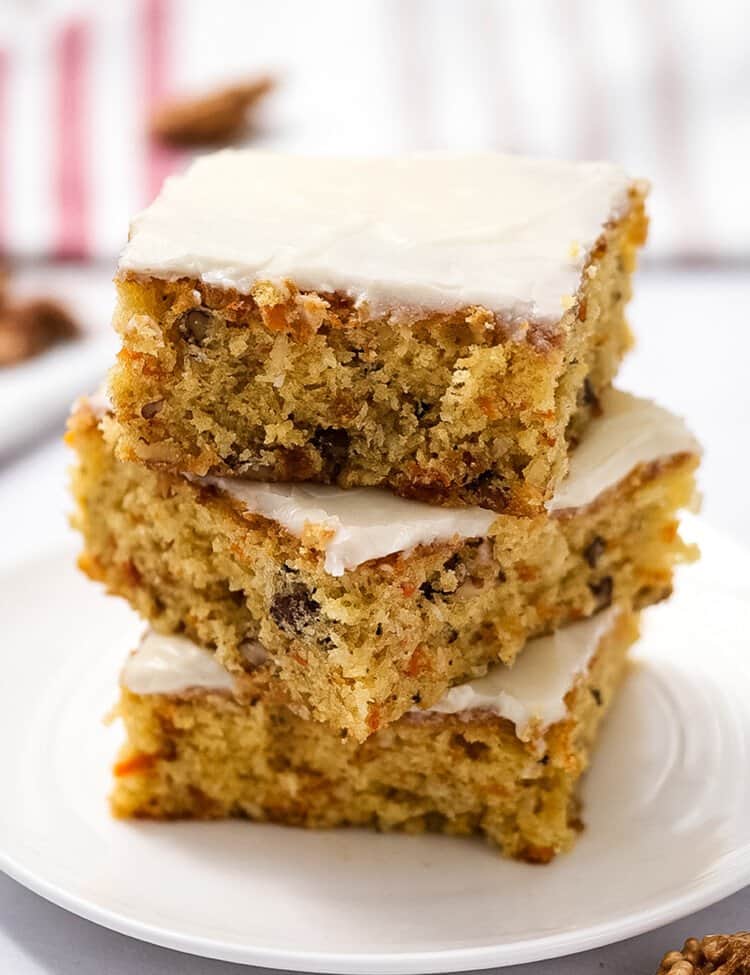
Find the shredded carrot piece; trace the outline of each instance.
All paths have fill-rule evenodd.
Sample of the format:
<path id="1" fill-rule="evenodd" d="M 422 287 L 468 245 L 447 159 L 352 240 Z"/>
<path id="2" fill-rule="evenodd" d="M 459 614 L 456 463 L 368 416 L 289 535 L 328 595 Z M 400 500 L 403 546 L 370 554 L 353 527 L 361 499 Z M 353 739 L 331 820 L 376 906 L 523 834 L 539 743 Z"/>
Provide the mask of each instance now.
<path id="1" fill-rule="evenodd" d="M 150 769 L 156 762 L 156 756 L 151 754 L 143 753 L 138 753 L 128 758 L 120 761 L 114 765 L 113 772 L 116 777 L 121 777 Z"/>

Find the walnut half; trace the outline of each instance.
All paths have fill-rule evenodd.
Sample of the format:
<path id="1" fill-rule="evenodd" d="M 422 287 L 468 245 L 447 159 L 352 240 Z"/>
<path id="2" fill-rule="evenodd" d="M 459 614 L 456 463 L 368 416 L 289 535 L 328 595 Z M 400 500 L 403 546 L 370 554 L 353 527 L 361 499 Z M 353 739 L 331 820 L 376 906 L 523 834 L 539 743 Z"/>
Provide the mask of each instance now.
<path id="1" fill-rule="evenodd" d="M 258 101 L 274 87 L 274 79 L 264 76 L 244 83 L 240 83 L 198 96 L 170 101 L 158 107 L 152 117 L 150 127 L 152 137 L 162 142 L 177 146 L 219 145 L 232 141 L 242 133 L 248 123 L 248 114 Z"/>
<path id="2" fill-rule="evenodd" d="M 745 931 L 732 934 L 719 934 L 709 935 L 700 940 L 693 938 L 686 940 L 681 951 L 669 951 L 662 960 L 656 975 L 750 975 L 750 932 Z"/>

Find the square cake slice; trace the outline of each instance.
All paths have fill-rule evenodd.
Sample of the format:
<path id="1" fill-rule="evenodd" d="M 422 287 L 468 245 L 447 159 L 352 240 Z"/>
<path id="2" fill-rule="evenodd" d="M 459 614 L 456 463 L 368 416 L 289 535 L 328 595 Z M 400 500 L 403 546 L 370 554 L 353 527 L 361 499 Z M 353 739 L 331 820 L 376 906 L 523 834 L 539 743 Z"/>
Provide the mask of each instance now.
<path id="1" fill-rule="evenodd" d="M 435 504 L 472 505 L 519 514 L 539 512 L 566 471 L 569 444 L 579 437 L 631 342 L 624 315 L 637 249 L 645 240 L 644 187 L 610 164 L 554 162 L 493 154 L 357 160 L 285 157 L 247 150 L 222 152 L 199 160 L 185 174 L 168 180 L 159 198 L 135 220 L 119 265 L 116 323 L 123 346 L 111 378 L 118 456 L 174 472 L 273 481 L 388 487 L 397 494 Z"/>
<path id="2" fill-rule="evenodd" d="M 72 418 L 69 437 L 80 458 L 73 480 L 78 509 L 74 519 L 86 542 L 79 564 L 90 576 L 125 598 L 160 631 L 181 633 L 217 652 L 221 664 L 236 672 L 251 666 L 256 642 L 262 643 L 293 707 L 304 716 L 329 723 L 338 733 L 361 740 L 417 706 L 431 707 L 451 686 L 475 676 L 496 660 L 511 665 L 527 639 L 621 601 L 641 607 L 670 593 L 674 565 L 692 554 L 678 535 L 677 514 L 693 498 L 698 446 L 680 420 L 651 403 L 612 390 L 603 397 L 604 414 L 592 422 L 547 513 L 524 519 L 479 508 L 444 508 L 400 498 L 382 489 L 266 484 L 249 481 L 176 475 L 117 460 L 102 432 L 102 418 L 85 401 Z"/>
<path id="3" fill-rule="evenodd" d="M 575 786 L 588 764 L 602 718 L 611 704 L 623 671 L 627 649 L 637 636 L 637 619 L 629 611 L 613 608 L 530 644 L 512 671 L 499 664 L 482 679 L 452 689 L 432 711 L 412 711 L 362 744 L 346 742 L 324 725 L 297 717 L 277 699 L 262 664 L 254 675 L 232 677 L 210 654 L 183 638 L 148 634 L 124 667 L 119 713 L 127 729 L 127 742 L 116 765 L 112 808 L 116 815 L 157 819 L 242 817 L 313 828 L 347 825 L 459 834 L 482 833 L 506 855 L 542 863 L 571 846 L 581 826 Z"/>

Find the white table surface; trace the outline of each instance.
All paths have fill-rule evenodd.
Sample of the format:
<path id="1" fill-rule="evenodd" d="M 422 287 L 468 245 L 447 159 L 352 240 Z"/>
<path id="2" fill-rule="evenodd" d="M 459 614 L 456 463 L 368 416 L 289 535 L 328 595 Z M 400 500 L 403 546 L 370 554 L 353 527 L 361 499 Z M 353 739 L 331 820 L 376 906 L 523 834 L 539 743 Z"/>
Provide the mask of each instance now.
<path id="1" fill-rule="evenodd" d="M 685 415 L 706 448 L 700 483 L 705 495 L 703 511 L 708 522 L 750 546 L 750 503 L 747 486 L 750 474 L 750 339 L 750 275 L 749 271 L 661 270 L 653 268 L 640 273 L 631 318 L 639 342 L 622 371 L 621 386 L 659 399 L 663 404 Z M 193 958 L 138 942 L 99 928 L 48 903 L 0 875 L 0 973 L 24 974 L 131 975 L 135 972 L 219 975 L 240 970 L 239 966 Z M 60 546 L 71 535 L 66 523 L 66 470 L 71 458 L 59 440 L 65 410 L 61 406 L 58 423 L 38 430 L 35 441 L 0 461 L 0 567 Z M 504 970 L 512 973 L 532 972 L 541 975 L 584 975 L 604 971 L 637 975 L 655 971 L 661 954 L 693 935 L 750 928 L 750 887 L 689 919 L 629 941 L 562 960 Z M 83 305 L 108 273 L 105 268 L 91 284 L 79 279 L 69 290 Z"/>

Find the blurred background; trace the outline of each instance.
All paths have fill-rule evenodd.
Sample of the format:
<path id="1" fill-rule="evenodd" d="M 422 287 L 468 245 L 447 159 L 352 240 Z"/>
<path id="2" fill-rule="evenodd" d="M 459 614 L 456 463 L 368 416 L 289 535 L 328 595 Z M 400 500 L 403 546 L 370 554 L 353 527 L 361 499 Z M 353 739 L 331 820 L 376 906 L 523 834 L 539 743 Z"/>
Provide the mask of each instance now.
<path id="1" fill-rule="evenodd" d="M 13 562 L 64 538 L 66 452 L 59 439 L 68 405 L 77 393 L 95 389 L 117 348 L 108 326 L 114 297 L 110 279 L 132 215 L 155 196 L 164 178 L 197 152 L 232 143 L 306 153 L 388 154 L 400 151 L 487 148 L 545 156 L 613 160 L 652 182 L 652 227 L 630 316 L 639 341 L 622 374 L 622 386 L 653 397 L 686 416 L 707 448 L 703 477 L 705 517 L 750 545 L 750 509 L 744 484 L 750 472 L 750 380 L 750 34 L 743 0 L 716 0 L 709 5 L 677 0 L 157 0 L 0 0 L 0 250 L 5 271 L 0 286 L 0 526 L 4 540 L 1 557 Z"/>

